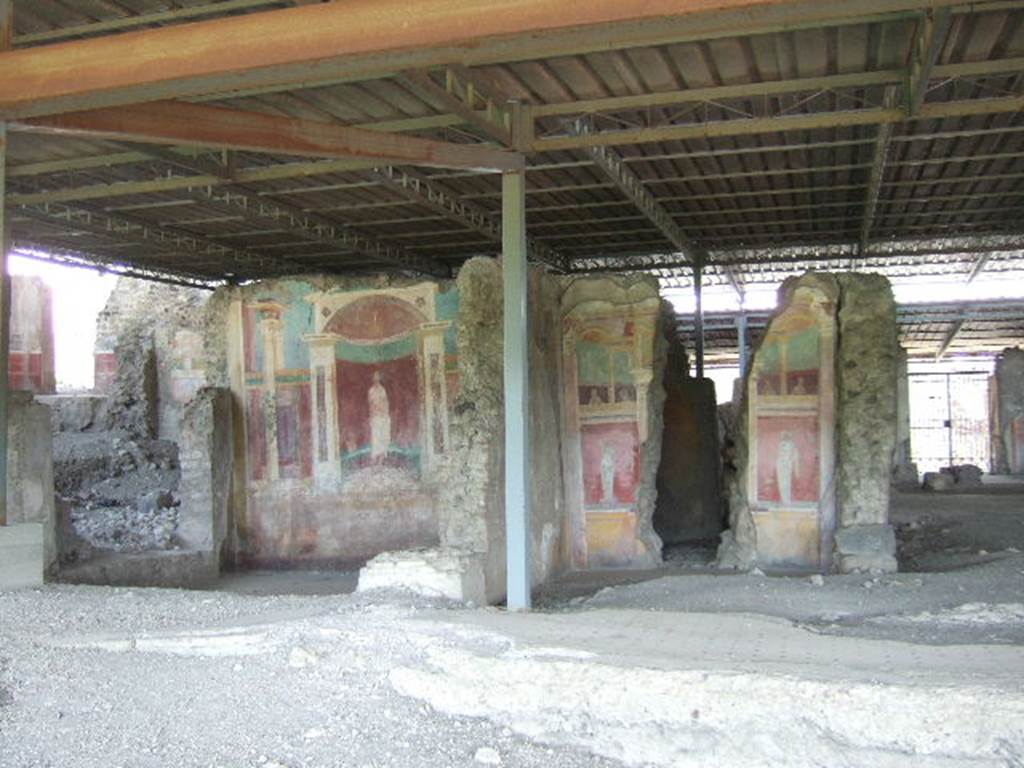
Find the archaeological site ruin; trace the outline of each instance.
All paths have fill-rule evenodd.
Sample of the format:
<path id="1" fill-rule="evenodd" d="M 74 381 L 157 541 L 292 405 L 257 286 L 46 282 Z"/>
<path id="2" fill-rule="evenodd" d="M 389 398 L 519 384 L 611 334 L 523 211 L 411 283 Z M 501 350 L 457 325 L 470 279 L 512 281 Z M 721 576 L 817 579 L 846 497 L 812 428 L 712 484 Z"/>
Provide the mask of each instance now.
<path id="1" fill-rule="evenodd" d="M 1013 0 L 655 0 L 450 0 L 0 0 L 0 543 L 0 766 L 224 766 L 1014 766 L 1024 764 L 1024 232 L 1024 4 Z"/>

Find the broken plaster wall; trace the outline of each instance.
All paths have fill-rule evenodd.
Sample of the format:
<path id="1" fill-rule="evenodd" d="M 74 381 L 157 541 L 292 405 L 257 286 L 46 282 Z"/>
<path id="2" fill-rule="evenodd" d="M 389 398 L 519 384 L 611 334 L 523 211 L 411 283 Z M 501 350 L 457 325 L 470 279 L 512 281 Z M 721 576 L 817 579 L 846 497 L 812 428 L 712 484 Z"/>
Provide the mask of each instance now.
<path id="1" fill-rule="evenodd" d="M 121 277 L 98 318 L 94 358 L 95 390 L 108 396 L 105 414 L 106 426 L 124 428 L 137 437 L 177 440 L 184 407 L 199 389 L 207 383 L 203 328 L 207 321 L 207 303 L 212 295 L 207 291 Z"/>
<path id="2" fill-rule="evenodd" d="M 1000 473 L 1024 474 L 1024 348 L 1007 348 L 997 357 L 994 376 L 995 392 L 992 429 L 994 448 L 994 471 Z"/>
<path id="3" fill-rule="evenodd" d="M 895 540 L 889 520 L 889 485 L 897 437 L 897 380 L 898 358 L 894 302 L 887 280 L 877 275 L 810 273 L 786 281 L 780 290 L 779 306 L 756 350 L 744 385 L 735 444 L 737 471 L 728 480 L 730 528 L 723 533 L 718 558 L 720 567 L 748 569 L 759 563 L 768 567 L 850 571 L 873 569 L 895 571 Z"/>

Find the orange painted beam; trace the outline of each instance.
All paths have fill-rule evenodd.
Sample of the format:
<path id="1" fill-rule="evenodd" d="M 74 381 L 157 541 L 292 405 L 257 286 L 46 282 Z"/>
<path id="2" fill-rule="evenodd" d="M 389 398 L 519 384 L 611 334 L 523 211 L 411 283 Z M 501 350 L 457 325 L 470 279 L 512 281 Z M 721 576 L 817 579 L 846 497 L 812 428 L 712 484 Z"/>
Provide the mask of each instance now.
<path id="1" fill-rule="evenodd" d="M 458 144 L 314 121 L 177 101 L 162 101 L 147 104 L 69 113 L 28 119 L 15 126 L 24 130 L 87 135 L 125 141 L 224 148 L 276 154 L 336 158 L 361 158 L 387 165 L 408 165 L 493 171 L 513 171 L 523 168 L 524 158 L 516 153 L 475 144 Z"/>
<path id="2" fill-rule="evenodd" d="M 453 63 L 472 64 L 620 47 L 699 34 L 740 34 L 746 29 L 785 28 L 884 13 L 903 12 L 953 4 L 959 0 L 656 0 L 442 0 L 337 0 L 327 3 L 250 14 L 11 51 L 0 54 L 0 118 L 30 116 L 229 91 L 248 87 L 315 83 L 344 78 L 373 77 L 413 68 Z"/>

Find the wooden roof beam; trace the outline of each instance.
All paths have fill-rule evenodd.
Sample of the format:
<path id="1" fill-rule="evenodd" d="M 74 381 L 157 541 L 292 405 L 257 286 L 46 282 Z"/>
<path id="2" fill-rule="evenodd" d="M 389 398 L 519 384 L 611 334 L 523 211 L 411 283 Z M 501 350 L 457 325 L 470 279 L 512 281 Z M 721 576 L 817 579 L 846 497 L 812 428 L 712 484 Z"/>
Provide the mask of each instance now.
<path id="1" fill-rule="evenodd" d="M 21 129 L 85 135 L 116 140 L 159 144 L 204 146 L 275 154 L 372 160 L 379 165 L 389 163 L 498 172 L 521 170 L 524 165 L 523 157 L 516 153 L 481 145 L 448 143 L 392 133 L 186 102 L 164 101 L 150 104 L 70 113 L 30 119 L 17 124 Z"/>
<path id="2" fill-rule="evenodd" d="M 191 96 L 272 84 L 310 85 L 345 76 L 376 77 L 396 71 L 461 63 L 468 65 L 668 42 L 697 35 L 697 39 L 729 34 L 845 22 L 853 19 L 955 5 L 959 0 L 720 0 L 600 0 L 568 4 L 561 0 L 519 0 L 496 11 L 492 0 L 454 0 L 442 3 L 412 3 L 407 0 L 349 0 L 343 3 L 329 3 L 246 14 L 51 45 L 18 49 L 0 54 L 0 117 L 23 117 Z M 401 23 L 414 15 L 416 23 Z"/>

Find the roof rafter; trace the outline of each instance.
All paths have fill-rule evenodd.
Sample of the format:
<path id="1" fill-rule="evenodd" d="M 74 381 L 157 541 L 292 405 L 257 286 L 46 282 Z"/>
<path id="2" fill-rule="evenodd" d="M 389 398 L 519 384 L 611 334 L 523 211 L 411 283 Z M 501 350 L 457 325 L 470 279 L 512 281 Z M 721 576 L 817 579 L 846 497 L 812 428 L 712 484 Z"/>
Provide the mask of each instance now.
<path id="1" fill-rule="evenodd" d="M 396 167 L 383 167 L 375 170 L 372 175 L 389 188 L 394 190 L 416 204 L 421 205 L 439 213 L 446 219 L 460 223 L 468 230 L 482 234 L 488 239 L 500 245 L 502 228 L 487 212 L 460 199 L 430 180 Z M 529 237 L 527 243 L 529 255 L 533 260 L 546 264 L 561 272 L 565 269 L 565 262 L 554 250 Z"/>
<path id="2" fill-rule="evenodd" d="M 294 273 L 298 266 L 293 262 L 278 259 L 213 242 L 189 232 L 166 227 L 157 227 L 132 217 L 58 204 L 43 204 L 19 207 L 18 212 L 23 216 L 47 222 L 64 222 L 74 229 L 135 242 L 161 251 L 193 257 L 208 257 L 227 260 L 238 266 L 236 275 L 248 277 L 268 274 L 275 275 Z"/>
<path id="3" fill-rule="evenodd" d="M 177 145 L 193 145 L 288 155 L 366 159 L 381 163 L 398 163 L 436 167 L 496 171 L 522 170 L 525 162 L 520 154 L 473 144 L 456 144 L 323 122 L 185 102 L 163 101 L 139 106 L 130 106 L 71 113 L 31 119 L 15 126 L 28 130 L 45 130 L 110 138 L 115 140 Z"/>

